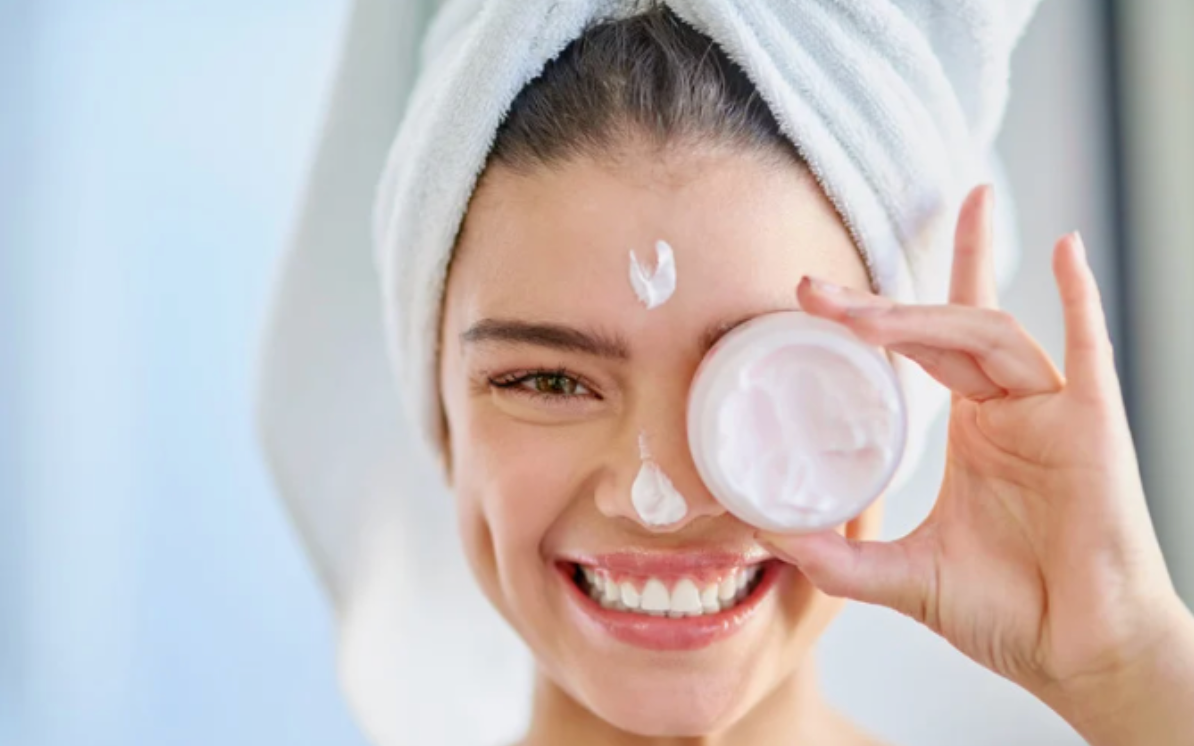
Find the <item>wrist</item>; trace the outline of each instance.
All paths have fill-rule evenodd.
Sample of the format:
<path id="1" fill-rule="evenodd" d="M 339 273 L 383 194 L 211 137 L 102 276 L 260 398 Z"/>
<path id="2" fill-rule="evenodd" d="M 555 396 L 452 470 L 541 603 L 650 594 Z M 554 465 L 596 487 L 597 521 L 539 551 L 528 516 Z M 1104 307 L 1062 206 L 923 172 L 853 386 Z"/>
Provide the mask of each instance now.
<path id="1" fill-rule="evenodd" d="M 1173 606 L 1165 612 L 1163 632 L 1112 669 L 1055 685 L 1037 695 L 1068 722 L 1092 746 L 1125 746 L 1146 743 L 1152 746 L 1188 746 L 1194 743 L 1194 617 L 1176 598 Z"/>

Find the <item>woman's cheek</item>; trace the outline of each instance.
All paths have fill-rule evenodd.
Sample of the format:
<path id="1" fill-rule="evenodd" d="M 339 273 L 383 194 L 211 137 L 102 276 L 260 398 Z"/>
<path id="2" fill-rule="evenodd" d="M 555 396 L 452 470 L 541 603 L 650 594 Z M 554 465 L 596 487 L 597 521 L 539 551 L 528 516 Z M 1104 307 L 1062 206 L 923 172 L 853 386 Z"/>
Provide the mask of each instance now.
<path id="1" fill-rule="evenodd" d="M 533 631 L 544 613 L 540 606 L 546 594 L 545 587 L 554 576 L 542 549 L 545 537 L 576 495 L 575 459 L 570 441 L 561 428 L 540 427 L 494 418 L 479 417 L 471 423 L 470 438 L 464 449 L 468 457 L 459 463 L 460 474 L 466 476 L 467 483 L 459 485 L 457 495 L 461 536 L 478 582 L 495 607 L 528 639 L 538 637 Z"/>
<path id="2" fill-rule="evenodd" d="M 547 427 L 512 421 L 499 415 L 482 418 L 476 430 L 474 446 L 478 459 L 469 478 L 481 481 L 478 492 L 482 510 L 491 525 L 498 546 L 537 547 L 548 530 L 576 497 L 574 485 L 580 482 L 576 470 L 583 459 L 576 452 L 576 441 L 569 428 Z"/>

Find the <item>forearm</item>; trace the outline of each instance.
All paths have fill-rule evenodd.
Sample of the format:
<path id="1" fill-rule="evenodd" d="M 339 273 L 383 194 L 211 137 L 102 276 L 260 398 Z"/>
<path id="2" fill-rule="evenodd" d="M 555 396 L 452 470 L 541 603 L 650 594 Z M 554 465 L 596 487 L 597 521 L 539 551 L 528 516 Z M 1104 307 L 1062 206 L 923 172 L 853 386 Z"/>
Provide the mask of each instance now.
<path id="1" fill-rule="evenodd" d="M 1064 696 L 1042 697 L 1093 746 L 1194 746 L 1194 617 L 1182 608 L 1175 616 L 1174 629 L 1147 654 L 1128 668 L 1077 692 L 1071 692 Z"/>

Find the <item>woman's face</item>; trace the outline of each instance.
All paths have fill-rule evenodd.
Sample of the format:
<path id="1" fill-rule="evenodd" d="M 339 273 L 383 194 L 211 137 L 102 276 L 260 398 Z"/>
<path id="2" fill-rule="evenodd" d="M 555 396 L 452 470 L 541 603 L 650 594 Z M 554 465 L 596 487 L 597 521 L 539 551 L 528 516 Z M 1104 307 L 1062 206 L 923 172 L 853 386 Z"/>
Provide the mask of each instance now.
<path id="1" fill-rule="evenodd" d="M 741 153 L 625 157 L 618 166 L 580 160 L 521 176 L 499 165 L 488 169 L 472 200 L 451 270 L 444 307 L 440 382 L 449 434 L 448 450 L 463 542 L 471 565 L 485 593 L 531 648 L 544 675 L 576 701 L 617 728 L 650 736 L 713 733 L 734 723 L 796 671 L 837 607 L 792 568 L 775 563 L 753 537 L 753 530 L 720 508 L 698 475 L 686 441 L 686 401 L 692 377 L 712 341 L 742 321 L 763 313 L 797 308 L 794 287 L 805 274 L 867 289 L 867 274 L 845 228 L 809 173 L 795 165 L 780 168 Z M 717 612 L 679 619 L 605 607 L 589 596 L 585 571 L 633 597 L 653 578 L 671 594 L 688 581 L 701 593 L 733 585 L 752 566 L 760 575 L 740 601 L 719 599 Z M 631 487 L 642 466 L 639 438 L 689 506 L 684 519 L 664 527 L 647 525 L 631 503 Z M 658 239 L 673 246 L 678 284 L 669 301 L 648 311 L 630 284 L 630 250 L 652 265 Z M 873 509 L 842 529 L 859 538 L 875 534 L 878 513 Z"/>

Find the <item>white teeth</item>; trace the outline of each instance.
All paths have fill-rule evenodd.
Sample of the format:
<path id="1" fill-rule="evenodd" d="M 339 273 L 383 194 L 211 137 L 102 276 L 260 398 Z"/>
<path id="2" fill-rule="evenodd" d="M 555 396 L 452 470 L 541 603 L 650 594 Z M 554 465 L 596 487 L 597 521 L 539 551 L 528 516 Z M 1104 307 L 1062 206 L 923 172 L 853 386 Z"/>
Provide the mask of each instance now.
<path id="1" fill-rule="evenodd" d="M 676 618 L 706 614 L 715 614 L 733 607 L 747 596 L 746 588 L 754 583 L 761 571 L 758 565 L 732 571 L 719 582 L 713 582 L 701 588 L 693 579 L 683 578 L 675 582 L 669 593 L 669 582 L 650 576 L 641 586 L 629 580 L 618 582 L 603 572 L 582 566 L 583 576 L 587 583 L 589 595 L 604 608 Z"/>
<path id="2" fill-rule="evenodd" d="M 593 597 L 604 607 L 609 608 L 613 608 L 618 598 L 618 589 L 617 585 L 604 576 L 594 573 L 595 576 L 592 582 L 592 589 Z"/>
<path id="3" fill-rule="evenodd" d="M 602 592 L 602 601 L 603 605 L 614 606 L 620 602 L 620 590 L 618 585 L 611 580 L 603 581 Z"/>
<path id="4" fill-rule="evenodd" d="M 651 578 L 647 582 L 643 590 L 641 600 L 641 607 L 644 611 L 653 612 L 666 612 L 670 610 L 670 601 L 667 589 L 659 579 Z"/>
<path id="5" fill-rule="evenodd" d="M 718 598 L 718 584 L 710 584 L 701 592 L 700 597 L 701 606 L 704 613 L 715 613 L 720 610 Z"/>
<path id="6" fill-rule="evenodd" d="M 736 583 L 734 575 L 730 575 L 723 579 L 719 585 L 718 592 L 718 597 L 720 601 L 724 603 L 732 600 L 736 594 L 737 590 Z"/>
<path id="7" fill-rule="evenodd" d="M 620 600 L 627 609 L 638 609 L 640 606 L 640 596 L 637 590 L 628 582 L 622 582 L 620 585 Z"/>
<path id="8" fill-rule="evenodd" d="M 671 594 L 671 600 L 670 611 L 683 614 L 697 614 L 702 612 L 702 604 L 699 592 L 694 582 L 686 578 L 679 581 L 675 586 Z"/>

